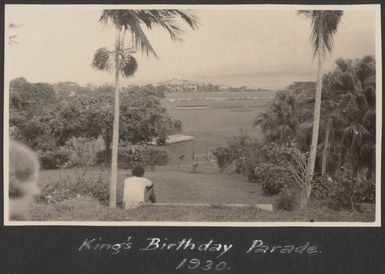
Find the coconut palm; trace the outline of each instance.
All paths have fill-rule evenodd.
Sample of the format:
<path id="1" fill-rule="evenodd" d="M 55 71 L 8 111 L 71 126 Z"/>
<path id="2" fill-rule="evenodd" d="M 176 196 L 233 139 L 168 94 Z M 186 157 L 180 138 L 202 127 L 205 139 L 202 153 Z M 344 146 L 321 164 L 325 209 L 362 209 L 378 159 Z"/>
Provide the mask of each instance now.
<path id="1" fill-rule="evenodd" d="M 343 14 L 343 11 L 323 10 L 309 10 L 305 11 L 299 11 L 299 14 L 303 14 L 311 19 L 312 28 L 311 39 L 314 57 L 317 56 L 318 62 L 317 81 L 315 99 L 315 105 L 314 109 L 312 138 L 307 175 L 307 180 L 312 180 L 314 172 L 317 150 L 319 130 L 321 107 L 322 77 L 322 71 L 323 63 L 328 52 L 331 52 L 334 42 L 334 36 L 337 30 L 338 25 Z"/>
<path id="2" fill-rule="evenodd" d="M 110 192 L 110 207 L 116 207 L 117 166 L 118 147 L 119 137 L 119 97 L 120 91 L 119 82 L 120 76 L 125 77 L 133 76 L 137 69 L 138 65 L 136 59 L 131 55 L 140 50 L 148 55 L 151 54 L 155 57 L 158 57 L 154 49 L 143 30 L 143 25 L 148 29 L 155 27 L 159 27 L 167 30 L 172 40 L 181 40 L 180 35 L 183 31 L 178 25 L 178 19 L 188 24 L 191 28 L 195 29 L 198 24 L 196 16 L 189 12 L 173 9 L 163 9 L 159 10 L 103 10 L 100 17 L 99 22 L 103 24 L 112 24 L 115 29 L 115 46 L 114 51 L 108 51 L 105 47 L 96 51 L 92 65 L 95 69 L 110 71 L 114 70 L 115 74 L 115 86 L 114 115 L 112 145 L 111 181 Z M 130 35 L 129 45 L 127 48 L 124 40 L 127 34 Z"/>

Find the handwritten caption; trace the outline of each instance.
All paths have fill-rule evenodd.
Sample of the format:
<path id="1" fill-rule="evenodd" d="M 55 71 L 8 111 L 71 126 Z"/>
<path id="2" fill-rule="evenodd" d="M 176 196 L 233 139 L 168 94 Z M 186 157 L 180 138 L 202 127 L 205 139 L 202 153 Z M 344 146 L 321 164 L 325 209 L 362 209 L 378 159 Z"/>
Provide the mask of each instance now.
<path id="1" fill-rule="evenodd" d="M 117 255 L 132 250 L 136 250 L 142 252 L 162 252 L 175 253 L 188 251 L 201 253 L 203 255 L 208 255 L 211 259 L 183 258 L 175 267 L 176 270 L 183 269 L 209 271 L 213 270 L 218 271 L 222 271 L 231 270 L 231 267 L 227 261 L 222 258 L 234 251 L 236 249 L 233 243 L 222 243 L 212 239 L 205 241 L 196 241 L 191 238 L 184 238 L 176 240 L 170 240 L 167 238 L 160 238 L 154 237 L 135 242 L 133 236 L 128 236 L 124 241 L 118 242 L 108 242 L 100 238 L 85 238 L 78 248 L 78 252 L 106 252 L 113 255 Z M 250 241 L 249 245 L 245 248 L 236 250 L 239 252 L 250 255 L 265 254 L 278 254 L 309 255 L 320 254 L 323 252 L 318 249 L 317 245 L 311 244 L 308 240 L 306 243 L 298 245 L 291 244 L 271 245 L 260 239 L 255 239 Z"/>

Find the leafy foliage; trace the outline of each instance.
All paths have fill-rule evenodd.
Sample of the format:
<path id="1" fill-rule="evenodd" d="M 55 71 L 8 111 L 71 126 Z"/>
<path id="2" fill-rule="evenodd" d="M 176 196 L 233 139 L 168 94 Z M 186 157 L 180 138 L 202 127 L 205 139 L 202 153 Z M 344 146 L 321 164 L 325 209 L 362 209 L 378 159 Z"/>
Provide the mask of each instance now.
<path id="1" fill-rule="evenodd" d="M 156 166 L 161 166 L 166 164 L 168 160 L 168 154 L 164 151 L 152 149 L 151 147 L 143 146 L 137 146 L 133 147 L 119 148 L 118 160 L 120 168 L 125 168 L 130 169 L 136 166 L 136 165 L 140 165 L 144 167 L 150 167 L 152 170 Z"/>
<path id="2" fill-rule="evenodd" d="M 60 149 L 66 152 L 70 155 L 69 161 L 62 165 L 63 168 L 76 167 L 87 167 L 94 166 L 97 161 L 97 152 L 105 150 L 103 140 L 100 139 L 102 138 L 90 140 L 82 137 L 76 138 L 73 137 L 66 142 L 64 147 Z"/>
<path id="3" fill-rule="evenodd" d="M 286 186 L 282 189 L 276 204 L 275 208 L 278 210 L 292 211 L 297 207 L 298 203 L 298 195 L 286 185 L 284 185 Z"/>
<path id="4" fill-rule="evenodd" d="M 291 176 L 295 184 L 303 191 L 303 186 L 313 191 L 312 198 L 328 201 L 329 206 L 336 209 L 345 208 L 358 208 L 361 201 L 374 201 L 375 187 L 367 181 L 374 181 L 375 155 L 375 59 L 371 56 L 366 56 L 360 59 L 353 60 L 347 59 L 337 59 L 335 70 L 323 76 L 323 94 L 322 98 L 320 132 L 325 133 L 320 135 L 318 146 L 316 169 L 314 181 L 305 185 L 306 164 L 299 166 L 298 163 L 306 163 L 306 161 L 297 161 L 301 158 L 295 155 L 306 155 L 310 149 L 313 120 L 315 86 L 308 83 L 295 83 L 286 90 L 279 92 L 267 112 L 263 113 L 257 117 L 254 124 L 262 128 L 265 138 L 265 144 L 261 150 L 265 159 L 263 164 L 257 164 L 255 181 L 263 183 L 265 181 L 264 174 L 268 174 L 267 163 L 289 168 L 291 173 L 283 176 Z M 320 177 L 322 162 L 322 172 L 326 171 L 326 176 Z M 366 176 L 360 176 L 363 171 Z M 273 183 L 264 183 L 269 186 Z M 271 142 L 277 142 L 278 146 Z"/>
<path id="5" fill-rule="evenodd" d="M 147 10 L 115 10 L 111 9 L 109 10 L 103 10 L 99 20 L 102 23 L 106 24 L 111 23 L 127 31 L 127 30 L 131 31 L 132 39 L 135 43 L 135 47 L 140 49 L 148 55 L 150 53 L 157 57 L 156 53 L 150 42 L 142 29 L 142 25 L 145 25 L 148 29 L 152 29 L 155 25 L 167 30 L 172 40 L 181 40 L 180 35 L 182 31 L 175 19 L 180 18 L 189 25 L 193 29 L 197 28 L 198 24 L 197 17 L 193 14 L 191 12 L 173 9 Z"/>
<path id="6" fill-rule="evenodd" d="M 62 83 L 56 93 L 52 85 L 37 85 L 29 83 L 22 78 L 11 81 L 10 106 L 10 125 L 12 137 L 30 146 L 37 151 L 48 152 L 42 159 L 50 169 L 62 164 L 61 160 L 56 162 L 53 158 L 59 147 L 63 147 L 72 138 L 97 139 L 100 135 L 104 142 L 104 148 L 108 150 L 111 146 L 113 111 L 113 94 L 109 87 L 98 87 L 91 89 L 82 88 L 73 83 Z M 134 144 L 158 138 L 164 142 L 167 136 L 181 129 L 181 121 L 171 119 L 166 110 L 161 104 L 160 99 L 165 95 L 151 85 L 140 87 L 133 87 L 124 89 L 121 95 L 122 99 L 120 134 L 120 140 Z"/>
<path id="7" fill-rule="evenodd" d="M 128 77 L 134 75 L 138 68 L 138 64 L 136 60 L 133 56 L 129 55 L 124 55 L 121 61 L 120 68 L 121 75 L 124 77 Z"/>
<path id="8" fill-rule="evenodd" d="M 290 175 L 288 170 L 284 167 L 275 164 L 269 163 L 260 163 L 255 169 L 255 176 L 257 179 L 256 181 L 262 185 L 262 189 L 264 194 L 269 195 L 274 195 L 279 193 L 288 181 L 286 180 L 290 179 Z"/>
<path id="9" fill-rule="evenodd" d="M 317 186 L 315 189 L 314 194 L 318 199 L 325 202 L 329 208 L 336 210 L 346 209 L 353 210 L 360 210 L 360 204 L 363 202 L 374 202 L 375 198 L 375 187 L 374 178 L 368 179 L 364 176 L 355 177 L 348 173 L 340 173 L 333 177 L 321 177 L 316 180 Z"/>
<path id="10" fill-rule="evenodd" d="M 227 146 L 221 147 L 216 148 L 213 153 L 217 161 L 218 166 L 222 172 L 227 171 L 231 173 L 236 173 L 245 175 L 250 177 L 251 181 L 253 176 L 253 171 L 256 163 L 259 156 L 260 145 L 257 139 L 252 138 L 244 132 L 240 132 L 242 133 L 230 140 Z"/>
<path id="11" fill-rule="evenodd" d="M 56 169 L 60 168 L 64 166 L 69 162 L 70 158 L 70 153 L 62 150 L 56 150 L 54 151 L 48 151 L 40 152 L 39 155 L 40 168 L 43 169 Z"/>
<path id="12" fill-rule="evenodd" d="M 112 67 L 110 59 L 110 53 L 107 49 L 107 48 L 104 47 L 99 49 L 95 52 L 94 58 L 92 63 L 92 67 L 96 68 L 94 69 L 110 71 L 112 70 Z"/>
<path id="13" fill-rule="evenodd" d="M 326 166 L 330 174 L 336 173 L 345 165 L 350 165 L 355 174 L 367 167 L 373 174 L 375 163 L 375 62 L 373 56 L 366 56 L 360 59 L 353 60 L 347 59 L 337 59 L 335 70 L 323 76 L 323 91 L 321 111 L 320 133 L 318 147 L 316 169 L 315 175 L 321 172 L 321 161 L 327 161 Z M 289 86 L 286 91 L 279 92 L 268 110 L 257 117 L 254 124 L 261 127 L 265 138 L 265 142 L 274 142 L 287 147 L 296 147 L 303 152 L 309 151 L 313 124 L 314 98 L 315 85 L 310 83 L 297 83 Z M 323 157 L 326 152 L 328 157 Z"/>
<path id="14" fill-rule="evenodd" d="M 64 173 L 59 173 L 57 177 L 51 182 L 42 188 L 40 195 L 37 199 L 39 203 L 55 203 L 72 198 L 82 196 L 88 196 L 97 199 L 101 204 L 107 205 L 109 198 L 109 185 L 107 179 L 107 172 L 103 170 L 100 172 L 94 172 L 88 169 L 85 168 L 81 169 L 74 169 L 74 174 Z"/>
<path id="15" fill-rule="evenodd" d="M 254 126 L 260 125 L 265 136 L 266 142 L 277 142 L 282 145 L 286 145 L 289 146 L 291 141 L 294 137 L 298 121 L 296 112 L 297 104 L 295 96 L 288 91 L 279 91 L 274 99 L 267 112 L 261 114 L 256 118 L 254 122 Z"/>

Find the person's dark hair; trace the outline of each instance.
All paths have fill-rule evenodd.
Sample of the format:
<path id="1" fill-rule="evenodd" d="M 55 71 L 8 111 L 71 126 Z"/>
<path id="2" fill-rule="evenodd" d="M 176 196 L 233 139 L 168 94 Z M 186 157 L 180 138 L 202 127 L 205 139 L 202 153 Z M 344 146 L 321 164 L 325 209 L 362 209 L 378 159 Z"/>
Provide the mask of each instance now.
<path id="1" fill-rule="evenodd" d="M 144 171 L 145 172 L 143 167 L 141 166 L 135 166 L 132 171 L 132 176 L 141 177 L 144 175 Z"/>

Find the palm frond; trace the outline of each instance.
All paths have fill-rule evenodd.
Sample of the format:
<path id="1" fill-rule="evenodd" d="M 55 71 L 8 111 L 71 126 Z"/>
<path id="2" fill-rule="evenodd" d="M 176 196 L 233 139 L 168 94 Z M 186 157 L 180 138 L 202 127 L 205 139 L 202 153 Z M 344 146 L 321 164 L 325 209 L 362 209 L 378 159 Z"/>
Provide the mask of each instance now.
<path id="1" fill-rule="evenodd" d="M 339 10 L 314 10 L 310 11 L 309 10 L 305 11 L 299 11 L 299 14 L 303 14 L 307 17 L 311 18 L 312 31 L 311 36 L 311 42 L 313 46 L 313 52 L 314 58 L 319 52 L 324 59 L 329 51 L 330 53 L 333 47 L 334 41 L 334 36 L 337 30 L 337 28 L 343 14 L 343 11 Z"/>
<path id="2" fill-rule="evenodd" d="M 160 9 L 156 10 L 103 10 L 99 20 L 99 22 L 106 24 L 111 22 L 117 26 L 131 31 L 135 45 L 148 55 L 151 53 L 156 57 L 158 57 L 155 51 L 142 28 L 142 23 L 149 29 L 151 29 L 155 26 L 165 29 L 169 34 L 172 40 L 181 41 L 180 35 L 183 31 L 178 25 L 177 18 L 181 18 L 185 22 L 193 29 L 197 29 L 199 21 L 196 16 L 190 11 L 186 11 L 171 9 Z"/>

